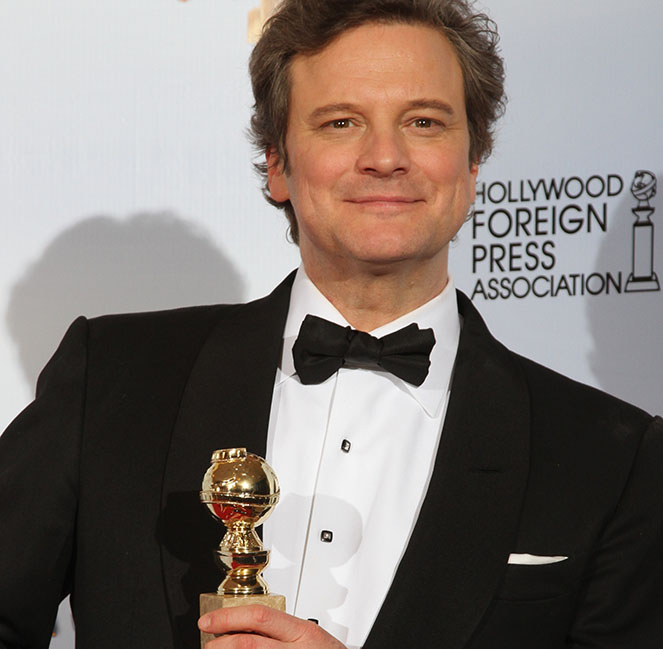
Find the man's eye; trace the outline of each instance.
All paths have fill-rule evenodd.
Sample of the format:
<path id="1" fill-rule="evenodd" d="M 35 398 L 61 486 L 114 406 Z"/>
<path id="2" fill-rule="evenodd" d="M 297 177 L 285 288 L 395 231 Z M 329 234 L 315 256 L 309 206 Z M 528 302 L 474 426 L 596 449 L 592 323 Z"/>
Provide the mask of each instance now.
<path id="1" fill-rule="evenodd" d="M 352 124 L 351 120 L 346 118 L 338 119 L 330 121 L 327 125 L 335 129 L 342 129 L 349 128 Z"/>
<path id="2" fill-rule="evenodd" d="M 430 128 L 434 125 L 434 121 L 432 119 L 426 118 L 417 118 L 413 123 L 414 126 L 418 128 Z"/>

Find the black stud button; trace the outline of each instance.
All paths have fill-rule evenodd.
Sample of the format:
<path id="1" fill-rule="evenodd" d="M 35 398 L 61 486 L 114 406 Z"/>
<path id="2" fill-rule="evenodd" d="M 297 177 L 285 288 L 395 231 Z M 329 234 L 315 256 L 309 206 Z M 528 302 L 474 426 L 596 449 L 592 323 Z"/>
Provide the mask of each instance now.
<path id="1" fill-rule="evenodd" d="M 351 448 L 351 443 L 348 439 L 343 439 L 341 446 L 341 450 L 346 453 L 349 453 Z"/>
<path id="2" fill-rule="evenodd" d="M 323 530 L 321 533 L 320 537 L 321 541 L 327 543 L 331 543 L 333 539 L 333 532 L 329 530 Z"/>

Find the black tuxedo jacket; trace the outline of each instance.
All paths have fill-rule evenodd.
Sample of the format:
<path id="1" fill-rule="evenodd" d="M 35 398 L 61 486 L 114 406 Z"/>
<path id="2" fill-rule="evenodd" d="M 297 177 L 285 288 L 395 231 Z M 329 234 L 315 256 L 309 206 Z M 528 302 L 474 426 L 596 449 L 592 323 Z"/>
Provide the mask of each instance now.
<path id="1" fill-rule="evenodd" d="M 40 377 L 36 399 L 0 438 L 0 647 L 47 647 L 58 602 L 71 591 L 79 649 L 196 649 L 198 593 L 214 590 L 221 578 L 211 553 L 224 532 L 198 502 L 198 489 L 214 449 L 241 445 L 263 456 L 273 387 L 291 286 L 291 277 L 266 298 L 246 305 L 200 307 L 157 313 L 77 319 Z M 459 293 L 459 307 L 464 320 L 447 414 L 433 476 L 416 528 L 364 649 L 560 649 L 564 648 L 653 649 L 663 643 L 663 421 L 513 354 L 492 338 L 471 303 Z M 538 566 L 507 565 L 510 553 L 568 556 L 564 562 Z"/>

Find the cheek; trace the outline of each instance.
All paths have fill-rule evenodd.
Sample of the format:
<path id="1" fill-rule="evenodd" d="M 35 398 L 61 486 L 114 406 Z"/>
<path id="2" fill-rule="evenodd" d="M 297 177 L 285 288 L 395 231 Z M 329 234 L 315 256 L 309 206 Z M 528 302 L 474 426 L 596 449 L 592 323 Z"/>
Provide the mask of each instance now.
<path id="1" fill-rule="evenodd" d="M 468 165 L 467 158 L 462 155 L 451 155 L 446 156 L 430 155 L 421 160 L 420 167 L 433 187 L 440 200 L 449 201 L 449 200 L 472 203 L 474 199 L 475 179 L 474 167 Z"/>
<path id="2" fill-rule="evenodd" d="M 451 152 L 445 155 L 435 151 L 423 152 L 419 157 L 419 167 L 425 172 L 429 179 L 437 184 L 451 185 L 458 181 L 459 184 L 463 184 L 464 180 L 469 177 L 469 170 L 466 158 L 464 161 L 461 156 Z"/>
<path id="3" fill-rule="evenodd" d="M 288 183 L 291 193 L 296 200 L 318 202 L 328 200 L 336 193 L 340 193 L 343 183 L 343 179 L 347 172 L 353 168 L 351 157 L 344 152 L 335 151 L 327 147 L 323 149 L 310 147 L 299 151 L 297 155 L 290 160 L 291 165 Z"/>

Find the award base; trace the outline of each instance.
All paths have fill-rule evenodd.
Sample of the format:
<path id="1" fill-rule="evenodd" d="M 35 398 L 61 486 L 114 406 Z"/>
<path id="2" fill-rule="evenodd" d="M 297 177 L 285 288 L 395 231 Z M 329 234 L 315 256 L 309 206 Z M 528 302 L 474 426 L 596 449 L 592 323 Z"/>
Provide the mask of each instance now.
<path id="1" fill-rule="evenodd" d="M 631 273 L 626 281 L 625 292 L 635 292 L 658 291 L 660 290 L 660 286 L 658 278 L 655 273 L 648 277 L 635 277 Z"/>
<path id="2" fill-rule="evenodd" d="M 276 594 L 236 596 L 237 595 L 223 595 L 215 593 L 205 593 L 200 595 L 200 611 L 201 615 L 220 608 L 225 608 L 257 604 L 266 606 L 281 611 L 285 611 L 285 596 Z M 204 649 L 206 643 L 216 638 L 215 634 L 201 632 L 201 649 Z"/>

